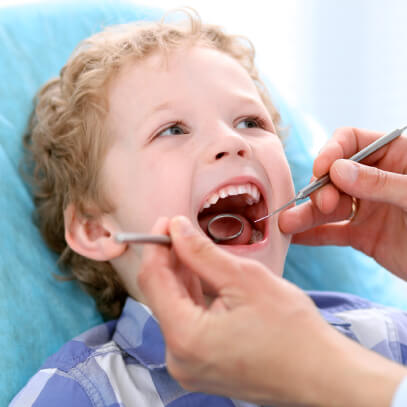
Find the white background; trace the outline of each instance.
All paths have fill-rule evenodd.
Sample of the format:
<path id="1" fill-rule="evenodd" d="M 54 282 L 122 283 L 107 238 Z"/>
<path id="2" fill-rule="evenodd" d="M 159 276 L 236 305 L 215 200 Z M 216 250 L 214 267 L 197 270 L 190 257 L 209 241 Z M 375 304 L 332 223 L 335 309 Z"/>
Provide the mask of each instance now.
<path id="1" fill-rule="evenodd" d="M 291 104 L 312 115 L 331 133 L 336 127 L 345 125 L 356 126 L 386 131 L 407 125 L 407 0 L 253 0 L 241 1 L 211 0 L 193 0 L 181 2 L 177 0 L 150 0 L 149 4 L 167 8 L 188 4 L 195 8 L 206 21 L 223 25 L 231 32 L 247 35 L 256 47 L 259 67 L 274 84 Z"/>
<path id="2" fill-rule="evenodd" d="M 331 133 L 338 126 L 349 125 L 387 131 L 407 125 L 407 0 L 218 0 L 144 0 L 137 3 L 160 7 L 166 10 L 187 5 L 197 10 L 205 22 L 220 24 L 230 32 L 247 36 L 255 45 L 257 52 L 257 65 L 291 105 L 311 115 Z M 0 0 L 0 4 L 26 2 L 36 0 Z"/>

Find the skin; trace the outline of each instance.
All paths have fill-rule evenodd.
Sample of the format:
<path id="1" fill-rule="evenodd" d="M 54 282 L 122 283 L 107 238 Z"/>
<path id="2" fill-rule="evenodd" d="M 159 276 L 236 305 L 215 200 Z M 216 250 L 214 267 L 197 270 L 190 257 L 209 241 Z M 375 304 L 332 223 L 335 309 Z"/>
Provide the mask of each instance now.
<path id="1" fill-rule="evenodd" d="M 140 269 L 141 249 L 127 250 L 127 245 L 114 243 L 114 234 L 123 231 L 149 232 L 159 216 L 185 215 L 203 235 L 196 218 L 206 196 L 229 180 L 247 176 L 254 177 L 263 187 L 269 209 L 276 208 L 294 196 L 294 191 L 289 168 L 281 142 L 275 132 L 274 125 L 250 76 L 232 57 L 213 49 L 194 46 L 173 51 L 167 60 L 158 52 L 136 63 L 130 63 L 123 67 L 108 89 L 109 109 L 107 124 L 113 139 L 102 168 L 103 184 L 115 210 L 92 221 L 84 220 L 71 207 L 66 216 L 67 241 L 73 249 L 85 256 L 99 260 L 110 260 L 129 292 L 142 302 L 142 296 L 136 284 L 135 273 Z M 283 267 L 290 239 L 289 235 L 281 233 L 277 225 L 277 219 L 269 219 L 269 236 L 262 245 L 223 246 L 223 249 L 244 257 L 258 260 L 280 277 L 283 272 Z M 263 128 L 256 118 L 261 118 Z"/>

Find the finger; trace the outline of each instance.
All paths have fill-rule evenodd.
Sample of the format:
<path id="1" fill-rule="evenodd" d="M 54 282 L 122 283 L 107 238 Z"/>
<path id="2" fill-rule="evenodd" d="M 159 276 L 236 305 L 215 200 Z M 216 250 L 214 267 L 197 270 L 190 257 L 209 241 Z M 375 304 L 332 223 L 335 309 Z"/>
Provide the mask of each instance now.
<path id="1" fill-rule="evenodd" d="M 407 175 L 393 173 L 381 170 L 375 167 L 371 167 L 348 160 L 338 160 L 331 166 L 330 176 L 333 183 L 344 192 L 357 198 L 392 204 L 403 208 L 407 208 Z"/>
<path id="2" fill-rule="evenodd" d="M 202 284 L 199 278 L 196 274 L 192 272 L 182 265 L 179 265 L 180 270 L 177 274 L 177 277 L 181 279 L 183 285 L 186 289 L 190 297 L 194 302 L 194 303 L 203 307 L 206 307 L 206 304 L 203 292 Z"/>
<path id="3" fill-rule="evenodd" d="M 329 214 L 333 212 L 337 207 L 339 203 L 340 199 L 340 193 L 336 187 L 332 184 L 328 184 L 319 190 L 313 193 L 310 197 L 315 206 L 324 214 Z"/>
<path id="4" fill-rule="evenodd" d="M 322 213 L 327 214 L 332 213 L 339 203 L 340 193 L 334 185 L 329 183 L 320 189 L 311 194 L 310 197 L 311 200 L 314 204 Z M 311 183 L 317 179 L 315 176 L 312 176 L 310 182 Z"/>
<path id="5" fill-rule="evenodd" d="M 169 317 L 171 320 L 171 315 L 167 317 L 168 309 L 174 309 L 180 301 L 184 304 L 190 301 L 191 305 L 193 302 L 189 297 L 188 290 L 185 286 L 183 280 L 176 275 L 171 269 L 170 264 L 170 249 L 164 245 L 146 245 L 144 249 L 140 270 L 137 276 L 137 280 L 138 286 L 142 293 L 143 299 L 147 304 L 160 319 Z M 159 218 L 152 229 L 152 233 L 164 234 L 168 234 L 168 230 L 169 218 Z"/>
<path id="6" fill-rule="evenodd" d="M 165 339 L 166 345 L 170 348 L 175 344 L 179 343 L 180 339 L 188 337 L 191 331 L 197 326 L 199 318 L 202 315 L 203 307 L 197 304 L 196 299 L 190 293 L 184 285 L 184 280 L 176 275 L 170 268 L 163 267 L 147 270 L 139 274 L 138 281 L 142 292 L 144 296 L 143 300 L 151 309 L 154 315 L 158 320 Z"/>
<path id="7" fill-rule="evenodd" d="M 179 320 L 180 316 L 183 312 L 188 313 L 190 308 L 195 306 L 195 302 L 191 297 L 181 278 L 178 278 L 176 274 L 169 267 L 160 267 L 151 269 L 146 267 L 141 270 L 137 277 L 138 284 L 143 296 L 143 301 L 151 308 L 153 312 L 163 325 L 170 325 Z"/>
<path id="8" fill-rule="evenodd" d="M 147 265 L 153 264 L 158 267 L 163 266 L 170 266 L 170 247 L 165 245 L 155 244 L 147 244 L 143 246 L 142 264 Z M 166 217 L 159 217 L 151 229 L 151 234 L 168 235 L 169 233 L 168 227 L 169 225 L 169 219 Z"/>
<path id="9" fill-rule="evenodd" d="M 336 210 L 328 214 L 324 214 L 316 207 L 312 201 L 309 201 L 293 208 L 288 209 L 280 214 L 279 219 L 279 225 L 281 232 L 289 234 L 297 234 L 326 223 L 337 222 L 346 219 L 348 219 L 352 211 L 352 200 L 350 196 L 341 193 Z"/>
<path id="10" fill-rule="evenodd" d="M 240 265 L 244 262 L 244 259 L 235 256 L 218 247 L 208 238 L 198 233 L 187 218 L 182 216 L 177 216 L 170 221 L 170 231 L 174 249 L 179 259 L 184 264 L 217 291 L 239 278 Z"/>
<path id="11" fill-rule="evenodd" d="M 350 157 L 383 135 L 383 133 L 354 128 L 345 127 L 336 130 L 333 136 L 321 150 L 314 162 L 313 172 L 316 177 L 320 177 L 328 173 L 333 162 L 342 158 L 348 158 Z M 389 145 L 382 148 L 364 160 L 365 163 L 369 164 L 375 162 L 386 154 L 389 147 Z"/>
<path id="12" fill-rule="evenodd" d="M 348 226 L 348 223 L 343 223 L 339 224 L 332 224 L 316 227 L 310 230 L 293 235 L 292 239 L 292 243 L 297 244 L 307 245 L 314 246 L 333 245 L 340 246 L 347 246 L 351 243 L 350 236 L 351 230 Z"/>

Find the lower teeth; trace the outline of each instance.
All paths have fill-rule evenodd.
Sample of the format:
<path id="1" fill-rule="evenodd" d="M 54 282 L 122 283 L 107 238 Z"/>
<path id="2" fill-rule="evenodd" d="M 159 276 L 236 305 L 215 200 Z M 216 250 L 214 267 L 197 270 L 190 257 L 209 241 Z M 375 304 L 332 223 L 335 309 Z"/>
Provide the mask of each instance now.
<path id="1" fill-rule="evenodd" d="M 254 229 L 253 228 L 251 237 L 249 243 L 250 244 L 252 244 L 260 241 L 263 240 L 263 234 L 260 230 Z"/>

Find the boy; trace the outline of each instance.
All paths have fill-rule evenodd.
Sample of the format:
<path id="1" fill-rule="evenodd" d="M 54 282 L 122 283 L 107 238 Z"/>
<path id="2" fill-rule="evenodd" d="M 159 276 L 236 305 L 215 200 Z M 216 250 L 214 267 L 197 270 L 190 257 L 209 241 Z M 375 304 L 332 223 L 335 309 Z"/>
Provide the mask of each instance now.
<path id="1" fill-rule="evenodd" d="M 71 268 L 75 277 L 95 298 L 102 313 L 117 319 L 87 332 L 67 344 L 56 354 L 50 358 L 14 400 L 11 406 L 128 406 L 132 405 L 149 406 L 244 406 L 250 403 L 185 390 L 168 374 L 165 364 L 165 345 L 158 324 L 145 305 L 136 284 L 136 275 L 141 263 L 140 248 L 117 243 L 113 236 L 122 231 L 149 232 L 159 216 L 186 215 L 203 234 L 209 218 L 224 211 L 239 214 L 251 228 L 250 233 L 223 246 L 224 250 L 260 261 L 281 277 L 290 237 L 281 233 L 275 217 L 255 227 L 250 223 L 293 198 L 294 191 L 289 169 L 277 130 L 279 117 L 260 81 L 253 63 L 254 51 L 238 38 L 224 34 L 219 28 L 205 25 L 191 15 L 186 24 L 129 24 L 95 35 L 78 48 L 61 72 L 60 78 L 51 81 L 40 91 L 31 131 L 26 139 L 33 165 L 38 220 L 44 237 L 51 248 L 60 253 L 62 263 Z M 358 330 L 357 322 L 350 328 L 351 315 L 335 316 L 335 312 L 369 307 L 362 299 L 350 304 L 349 297 L 322 294 L 314 296 L 314 301 L 322 308 L 326 319 L 347 335 L 372 347 L 365 334 L 366 326 Z M 390 313 L 377 311 L 366 324 L 382 325 L 386 333 L 380 339 L 389 342 L 387 325 Z M 194 279 L 189 285 L 200 299 L 210 301 L 210 289 Z M 404 363 L 393 347 L 380 347 L 380 353 Z"/>

